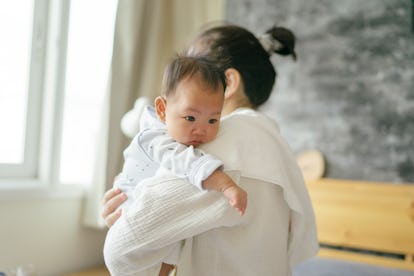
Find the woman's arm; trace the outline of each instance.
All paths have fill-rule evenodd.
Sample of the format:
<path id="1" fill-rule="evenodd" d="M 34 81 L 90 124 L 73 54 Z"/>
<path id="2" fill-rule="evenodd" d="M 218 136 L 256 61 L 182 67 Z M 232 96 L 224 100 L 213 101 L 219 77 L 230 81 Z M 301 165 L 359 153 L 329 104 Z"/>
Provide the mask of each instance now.
<path id="1" fill-rule="evenodd" d="M 106 240 L 104 252 L 105 261 L 109 269 L 116 272 L 116 268 L 124 269 L 127 264 L 131 271 L 138 272 L 162 261 L 169 254 L 168 247 L 177 242 L 215 228 L 225 226 L 231 226 L 241 224 L 244 219 L 229 205 L 227 200 L 221 193 L 201 191 L 185 181 L 174 176 L 169 172 L 163 171 L 156 177 L 143 181 L 135 192 L 136 199 L 115 225 L 112 226 Z M 231 173 L 236 183 L 238 173 Z"/>

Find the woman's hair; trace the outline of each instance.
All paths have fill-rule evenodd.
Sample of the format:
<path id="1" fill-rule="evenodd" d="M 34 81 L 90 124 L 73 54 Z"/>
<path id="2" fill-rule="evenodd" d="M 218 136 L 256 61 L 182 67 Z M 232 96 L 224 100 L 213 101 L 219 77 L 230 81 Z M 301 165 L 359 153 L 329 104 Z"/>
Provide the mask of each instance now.
<path id="1" fill-rule="evenodd" d="M 282 55 L 292 55 L 295 60 L 296 56 L 294 51 L 295 37 L 292 32 L 287 29 L 280 27 L 274 27 L 268 30 L 260 40 L 253 34 L 249 31 L 241 27 L 233 25 L 224 25 L 207 29 L 197 36 L 188 50 L 188 55 L 204 55 L 209 59 L 213 61 L 224 71 L 230 68 L 236 69 L 241 75 L 246 95 L 253 106 L 257 107 L 267 101 L 272 91 L 276 76 L 276 71 L 270 60 L 270 56 L 274 53 Z"/>
<path id="2" fill-rule="evenodd" d="M 162 95 L 166 97 L 173 94 L 180 81 L 196 75 L 200 77 L 202 84 L 209 88 L 211 88 L 215 91 L 222 88 L 223 94 L 226 86 L 224 71 L 220 69 L 217 65 L 205 57 L 197 56 L 181 56 L 177 55 L 166 67 L 164 73 L 162 84 Z"/>

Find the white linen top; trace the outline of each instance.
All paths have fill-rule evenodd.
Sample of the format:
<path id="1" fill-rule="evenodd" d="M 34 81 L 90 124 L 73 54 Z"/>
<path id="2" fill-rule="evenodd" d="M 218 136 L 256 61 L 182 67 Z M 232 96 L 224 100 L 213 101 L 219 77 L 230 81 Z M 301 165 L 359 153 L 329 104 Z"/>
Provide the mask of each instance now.
<path id="1" fill-rule="evenodd" d="M 275 122 L 254 110 L 239 109 L 222 119 L 221 127 L 217 138 L 201 148 L 217 157 L 225 163 L 224 170 L 243 188 L 248 192 L 248 204 L 244 216 L 240 216 L 229 204 L 221 193 L 202 191 L 162 169 L 151 179 L 143 181 L 135 191 L 136 201 L 109 231 L 104 249 L 105 262 L 112 275 L 158 275 L 160 264 L 171 253 L 176 242 L 182 241 L 182 248 L 179 258 L 177 276 L 212 275 L 259 275 L 263 276 L 290 275 L 292 266 L 316 254 L 318 250 L 315 219 L 309 196 L 300 171 L 294 157 L 287 144 L 283 139 Z"/>
<path id="2" fill-rule="evenodd" d="M 157 117 L 154 108 L 150 106 L 145 106 L 140 119 L 140 130 L 123 153 L 125 161 L 121 172 L 117 177 L 114 183 L 114 187 L 119 187 L 123 192 L 127 194 L 128 198 L 122 205 L 124 209 L 134 201 L 134 189 L 138 183 L 147 178 L 154 176 L 160 166 L 169 169 L 175 176 L 187 179 L 190 183 L 202 190 L 202 182 L 216 170 L 222 167 L 223 162 L 199 149 L 192 146 L 187 146 L 176 141 L 168 134 L 165 124 L 160 121 Z"/>

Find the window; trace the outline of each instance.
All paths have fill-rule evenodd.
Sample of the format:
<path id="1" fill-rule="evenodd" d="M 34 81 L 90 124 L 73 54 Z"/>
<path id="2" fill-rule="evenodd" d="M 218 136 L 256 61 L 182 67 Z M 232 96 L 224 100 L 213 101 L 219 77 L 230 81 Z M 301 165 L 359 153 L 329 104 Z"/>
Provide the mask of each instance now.
<path id="1" fill-rule="evenodd" d="M 87 184 L 92 180 L 96 141 L 98 137 L 103 101 L 105 96 L 112 53 L 113 35 L 117 1 L 83 0 L 59 1 L 35 0 L 0 1 L 0 34 L 3 38 L 0 53 L 0 126 L 1 131 L 0 148 L 0 179 L 35 179 L 64 184 Z"/>
<path id="2" fill-rule="evenodd" d="M 31 126 L 37 124 L 39 117 L 37 104 L 29 105 L 28 102 L 31 97 L 40 97 L 39 92 L 41 84 L 42 52 L 44 48 L 44 27 L 40 18 L 44 11 L 40 5 L 36 7 L 34 1 L 27 1 L 24 5 L 23 1 L 1 1 L 0 6 L 0 34 L 2 38 L 2 49 L 0 53 L 0 95 L 0 126 L 1 130 L 0 157 L 0 171 L 2 175 L 17 176 L 34 176 L 36 169 L 36 146 L 38 134 L 38 130 Z M 32 37 L 33 29 L 37 32 Z"/>

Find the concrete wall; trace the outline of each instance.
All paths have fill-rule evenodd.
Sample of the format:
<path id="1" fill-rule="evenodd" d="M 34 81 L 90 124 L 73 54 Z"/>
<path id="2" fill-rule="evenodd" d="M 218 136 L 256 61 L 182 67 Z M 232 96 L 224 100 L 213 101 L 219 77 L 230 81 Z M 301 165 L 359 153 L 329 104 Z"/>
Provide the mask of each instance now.
<path id="1" fill-rule="evenodd" d="M 327 176 L 335 178 L 360 179 L 377 181 L 400 182 L 414 182 L 414 33 L 412 19 L 412 0 L 369 0 L 365 1 L 351 0 L 227 0 L 226 13 L 227 21 L 244 26 L 257 33 L 261 33 L 274 24 L 289 27 L 298 37 L 297 47 L 298 61 L 294 63 L 290 58 L 272 57 L 279 74 L 277 81 L 276 91 L 269 102 L 263 109 L 278 121 L 285 136 L 295 152 L 311 149 L 319 149 L 325 154 L 327 161 Z"/>

